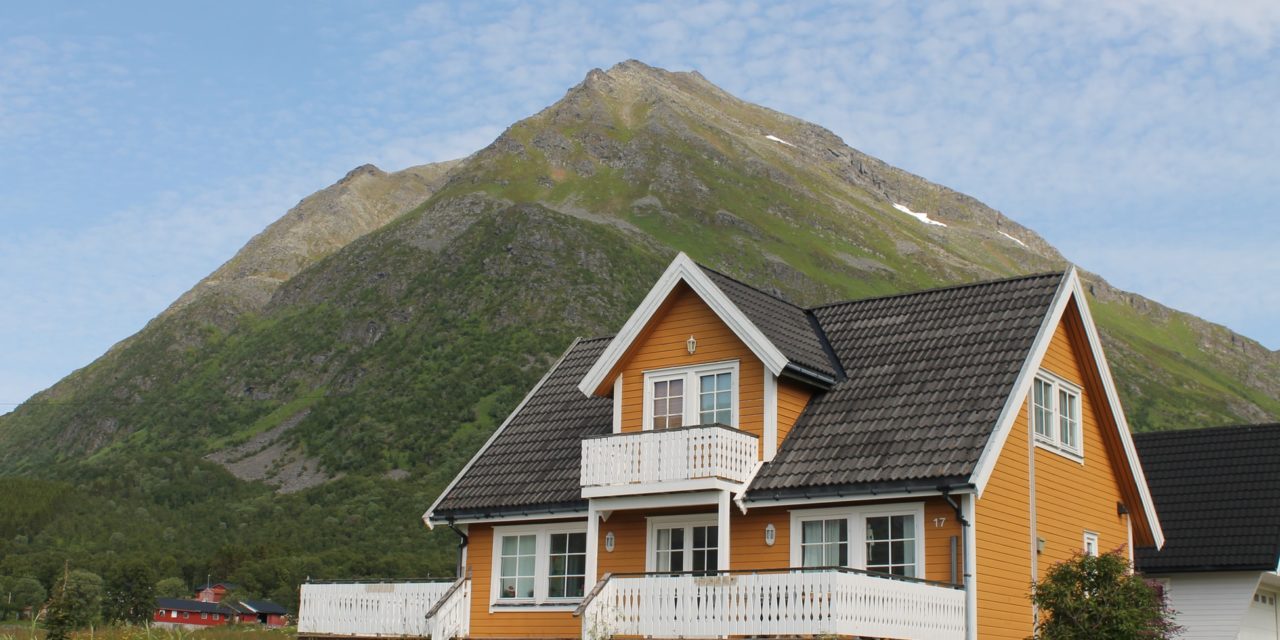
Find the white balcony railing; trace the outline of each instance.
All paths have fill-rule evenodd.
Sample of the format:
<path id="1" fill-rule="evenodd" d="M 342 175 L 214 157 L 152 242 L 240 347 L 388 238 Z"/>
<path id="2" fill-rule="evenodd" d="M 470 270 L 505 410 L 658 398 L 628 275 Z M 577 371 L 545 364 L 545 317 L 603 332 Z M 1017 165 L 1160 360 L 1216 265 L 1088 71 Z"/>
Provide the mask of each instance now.
<path id="1" fill-rule="evenodd" d="M 648 637 L 694 637 L 828 635 L 937 640 L 960 640 L 965 636 L 964 591 L 953 586 L 841 569 L 826 569 L 695 576 L 690 574 L 605 576 L 575 613 L 582 618 L 582 638 L 608 638 L 614 635 Z"/>
<path id="2" fill-rule="evenodd" d="M 758 461 L 759 439 L 755 435 L 721 425 L 700 426 L 607 435 L 582 440 L 581 487 L 624 487 L 630 485 L 652 485 L 702 479 L 719 480 L 740 484 L 748 481 Z"/>
<path id="3" fill-rule="evenodd" d="M 443 582 L 367 583 L 305 583 L 301 586 L 298 627 L 298 635 L 346 636 L 363 638 L 376 637 L 426 637 L 431 634 L 426 616 L 441 598 L 453 588 L 454 582 Z"/>

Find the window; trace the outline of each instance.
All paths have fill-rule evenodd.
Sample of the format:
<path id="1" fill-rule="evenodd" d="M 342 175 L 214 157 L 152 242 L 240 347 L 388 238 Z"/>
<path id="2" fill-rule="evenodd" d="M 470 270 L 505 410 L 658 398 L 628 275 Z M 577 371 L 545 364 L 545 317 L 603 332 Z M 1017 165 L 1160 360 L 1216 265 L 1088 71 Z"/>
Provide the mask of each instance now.
<path id="1" fill-rule="evenodd" d="M 494 527 L 494 547 L 495 569 L 491 585 L 491 605 L 547 607 L 556 603 L 582 599 L 587 586 L 587 545 L 585 523 L 562 523 L 558 524 Z"/>
<path id="2" fill-rule="evenodd" d="M 810 567 L 848 566 L 848 518 L 843 518 L 822 520 L 811 520 L 802 522 L 801 541 L 801 566 Z"/>
<path id="3" fill-rule="evenodd" d="M 216 621 L 221 619 L 221 615 L 217 613 L 216 613 L 214 614 L 213 615 L 213 619 Z"/>
<path id="4" fill-rule="evenodd" d="M 586 565 L 586 533 L 557 533 L 550 536 L 548 598 L 580 598 L 584 596 Z"/>
<path id="5" fill-rule="evenodd" d="M 684 406 L 684 377 L 656 380 L 652 383 L 653 401 L 653 428 L 658 429 L 673 428 L 683 426 Z"/>
<path id="6" fill-rule="evenodd" d="M 669 517 L 654 517 L 649 519 L 649 529 L 650 551 L 647 562 L 647 570 L 659 572 L 694 572 L 700 574 L 710 574 L 718 571 L 718 542 L 719 532 L 715 516 L 673 516 Z"/>
<path id="7" fill-rule="evenodd" d="M 1096 557 L 1099 555 L 1099 537 L 1097 533 L 1085 531 L 1083 535 L 1083 551 L 1086 555 Z"/>
<path id="8" fill-rule="evenodd" d="M 501 576 L 499 598 L 504 599 L 532 599 L 534 595 L 536 549 L 536 534 L 503 536 L 501 544 L 500 575 Z"/>
<path id="9" fill-rule="evenodd" d="M 923 503 L 803 510 L 793 511 L 791 521 L 791 565 L 798 567 L 843 566 L 910 577 L 923 576 Z"/>
<path id="10" fill-rule="evenodd" d="M 866 518 L 866 570 L 910 577 L 916 577 L 916 539 L 914 515 L 892 515 L 870 517 Z"/>
<path id="11" fill-rule="evenodd" d="M 1075 457 L 1082 456 L 1080 392 L 1075 385 L 1042 372 L 1033 381 L 1031 404 L 1031 413 L 1036 443 L 1050 449 Z"/>
<path id="12" fill-rule="evenodd" d="M 201 619 L 203 620 L 207 620 L 209 614 L 206 612 L 202 612 L 201 615 Z"/>
<path id="13" fill-rule="evenodd" d="M 170 617 L 173 618 L 177 618 L 179 614 L 179 612 L 175 610 L 176 611 L 170 611 Z"/>
<path id="14" fill-rule="evenodd" d="M 732 361 L 685 368 L 645 372 L 644 429 L 660 429 L 716 423 L 737 427 L 737 398 L 738 362 Z"/>

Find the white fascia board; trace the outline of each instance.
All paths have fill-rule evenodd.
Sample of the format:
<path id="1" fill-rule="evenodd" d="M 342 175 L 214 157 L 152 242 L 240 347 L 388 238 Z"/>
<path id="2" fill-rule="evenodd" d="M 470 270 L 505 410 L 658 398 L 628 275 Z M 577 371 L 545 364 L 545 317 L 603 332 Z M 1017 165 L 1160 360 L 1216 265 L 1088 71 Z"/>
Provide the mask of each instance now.
<path id="1" fill-rule="evenodd" d="M 715 478 L 699 478 L 682 480 L 620 485 L 608 485 L 583 487 L 581 491 L 581 497 L 585 499 L 593 499 L 623 496 L 676 493 L 683 492 L 712 490 L 721 491 L 736 491 L 744 489 L 746 485 Z"/>
<path id="2" fill-rule="evenodd" d="M 584 518 L 588 517 L 588 511 L 583 510 L 579 511 L 547 512 L 532 514 L 516 514 L 488 517 L 480 517 L 458 518 L 453 522 L 457 525 L 482 524 L 494 524 L 520 522 L 536 522 L 550 520 L 563 520 Z"/>
<path id="3" fill-rule="evenodd" d="M 1098 372 L 1114 419 L 1127 461 L 1137 487 L 1144 512 L 1152 532 L 1157 549 L 1162 548 L 1165 540 L 1152 497 L 1143 471 L 1108 363 L 1080 280 L 1074 266 L 1070 273 L 1070 283 L 1079 308 L 1082 322 Z"/>
<path id="4" fill-rule="evenodd" d="M 569 353 L 581 342 L 581 338 L 575 338 L 571 344 L 507 417 L 484 444 L 459 472 L 423 515 L 422 519 L 429 529 L 433 529 L 435 524 L 431 519 L 436 508 L 477 460 L 481 457 L 496 439 L 506 428 L 563 362 Z"/>
<path id="5" fill-rule="evenodd" d="M 1102 347 L 1077 270 L 1073 265 L 1060 283 L 1053 306 L 1042 322 L 1040 329 L 997 422 L 996 431 L 988 441 L 971 478 L 980 498 L 993 471 L 999 456 L 1023 405 L 1021 401 L 1029 391 L 1031 383 L 1040 368 L 1056 329 L 1061 321 L 1069 302 L 1075 298 L 1095 365 L 1099 373 L 1109 407 L 1116 425 L 1124 453 L 1138 490 L 1145 516 L 1150 524 L 1157 549 L 1162 548 L 1165 540 L 1147 484 Z"/>
<path id="6" fill-rule="evenodd" d="M 674 507 L 710 505 L 717 505 L 723 490 L 706 490 L 691 492 L 591 498 L 590 505 L 598 511 L 620 511 L 638 509 L 658 509 Z"/>
<path id="7" fill-rule="evenodd" d="M 945 495 L 940 491 L 932 490 L 892 492 L 874 494 L 835 496 L 807 497 L 776 499 L 764 499 L 744 500 L 741 504 L 744 508 L 749 509 L 772 507 L 799 507 L 822 504 L 874 502 L 889 500 L 907 500 L 940 496 Z M 971 488 L 950 490 L 949 495 L 957 496 L 975 493 Z"/>
<path id="8" fill-rule="evenodd" d="M 685 282 L 748 347 L 774 375 L 779 375 L 789 362 L 781 352 L 711 280 L 693 260 L 681 251 L 675 258 L 581 381 L 578 388 L 589 397 L 604 383 L 604 379 L 647 325 L 679 283 Z"/>

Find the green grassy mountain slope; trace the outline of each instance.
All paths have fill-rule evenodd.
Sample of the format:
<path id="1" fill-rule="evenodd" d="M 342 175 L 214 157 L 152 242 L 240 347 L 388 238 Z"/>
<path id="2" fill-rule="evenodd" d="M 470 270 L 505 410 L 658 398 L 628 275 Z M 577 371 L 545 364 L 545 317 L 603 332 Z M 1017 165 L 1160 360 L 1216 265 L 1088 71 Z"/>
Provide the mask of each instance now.
<path id="1" fill-rule="evenodd" d="M 148 553 L 173 573 L 201 577 L 210 570 L 262 592 L 286 594 L 301 577 L 406 576 L 451 568 L 451 533 L 424 535 L 416 517 L 574 337 L 614 332 L 676 251 L 805 305 L 1065 267 L 1065 259 L 1039 236 L 981 203 L 857 152 L 824 128 L 731 97 L 695 73 L 672 73 L 629 62 L 591 74 L 556 104 L 512 126 L 487 148 L 412 185 L 370 187 L 358 206 L 329 206 L 335 219 L 359 218 L 332 235 L 326 223 L 291 236 L 313 214 L 297 215 L 309 198 L 156 320 L 92 364 L 0 419 L 0 476 L 0 496 L 10 483 L 50 505 L 15 523 L 0 522 L 0 574 L 55 572 L 63 555 L 91 565 L 109 554 Z M 1245 337 L 1111 287 L 1095 275 L 1086 279 L 1134 428 L 1151 429 L 1280 418 L 1280 357 Z M 390 178 L 359 169 L 343 181 Z"/>

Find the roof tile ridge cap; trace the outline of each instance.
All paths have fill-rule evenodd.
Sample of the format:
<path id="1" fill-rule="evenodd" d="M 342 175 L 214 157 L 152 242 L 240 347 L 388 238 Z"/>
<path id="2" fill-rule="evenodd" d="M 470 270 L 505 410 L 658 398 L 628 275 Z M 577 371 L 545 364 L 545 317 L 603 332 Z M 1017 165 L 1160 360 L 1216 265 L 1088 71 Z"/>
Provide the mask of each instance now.
<path id="1" fill-rule="evenodd" d="M 755 292 L 775 300 L 802 312 L 808 309 L 777 295 L 766 291 L 756 286 L 752 285 L 734 277 L 695 261 L 694 264 L 703 270 L 722 277 Z"/>
<path id="2" fill-rule="evenodd" d="M 812 310 L 806 309 L 803 311 L 810 324 L 812 330 L 829 361 L 829 364 L 837 375 L 837 383 L 848 378 L 847 374 L 840 359 L 831 344 L 826 332 L 816 315 Z"/>
<path id="3" fill-rule="evenodd" d="M 991 279 L 968 283 L 964 283 L 890 294 L 886 295 L 837 301 L 809 307 L 807 311 L 817 311 L 843 305 L 858 304 L 944 292 L 962 289 L 986 286 L 1052 277 L 1057 278 L 1059 283 L 1069 274 L 1070 268 L 1063 271 L 1043 272 L 1019 276 Z"/>

